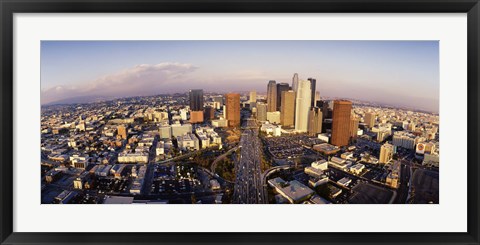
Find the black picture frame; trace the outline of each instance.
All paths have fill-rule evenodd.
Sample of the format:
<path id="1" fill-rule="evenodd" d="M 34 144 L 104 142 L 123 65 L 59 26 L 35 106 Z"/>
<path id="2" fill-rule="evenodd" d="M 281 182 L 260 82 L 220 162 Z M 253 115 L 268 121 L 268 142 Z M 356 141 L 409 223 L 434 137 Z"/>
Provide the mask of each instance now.
<path id="1" fill-rule="evenodd" d="M 479 244 L 479 171 L 477 155 L 480 151 L 478 126 L 479 104 L 479 41 L 480 5 L 478 0 L 338 0 L 233 0 L 229 1 L 211 0 L 145 0 L 141 1 L 129 0 L 87 0 L 83 1 L 51 0 L 0 0 L 1 14 L 1 41 L 0 72 L 2 79 L 0 86 L 1 95 L 0 132 L 1 145 L 0 150 L 0 179 L 1 229 L 0 244 L 160 244 L 183 244 L 187 243 L 210 244 L 303 244 L 323 243 L 350 244 L 356 243 L 373 244 L 395 243 L 400 244 Z M 206 13 L 338 13 L 468 13 L 468 109 L 468 157 L 468 231 L 464 233 L 286 233 L 136 233 L 23 233 L 13 232 L 13 161 L 13 145 L 14 139 L 12 131 L 15 126 L 13 119 L 13 13 L 45 13 L 57 13 Z"/>

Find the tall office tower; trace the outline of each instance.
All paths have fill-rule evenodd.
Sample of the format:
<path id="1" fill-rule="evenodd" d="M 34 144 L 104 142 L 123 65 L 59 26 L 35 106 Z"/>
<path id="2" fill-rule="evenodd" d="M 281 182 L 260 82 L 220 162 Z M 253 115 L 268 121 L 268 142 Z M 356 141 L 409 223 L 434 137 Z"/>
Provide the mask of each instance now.
<path id="1" fill-rule="evenodd" d="M 267 104 L 260 102 L 258 102 L 257 105 L 256 110 L 257 108 L 257 120 L 259 121 L 263 121 L 263 122 L 267 120 Z"/>
<path id="2" fill-rule="evenodd" d="M 352 139 L 356 139 L 357 137 L 359 123 L 359 119 L 354 115 L 351 115 L 350 124 L 350 136 Z"/>
<path id="3" fill-rule="evenodd" d="M 369 128 L 373 128 L 374 124 L 375 126 L 375 121 L 376 119 L 374 113 L 368 112 L 364 114 L 366 115 L 365 116 L 364 121 L 367 125 Z"/>
<path id="4" fill-rule="evenodd" d="M 127 129 L 125 125 L 119 125 L 117 128 L 117 135 L 121 137 L 123 139 L 127 139 Z"/>
<path id="5" fill-rule="evenodd" d="M 320 108 L 316 107 L 311 107 L 310 112 L 309 110 L 308 125 L 308 134 L 312 136 L 316 136 L 318 134 L 322 132 L 322 120 L 323 120 L 322 116 L 322 112 Z"/>
<path id="6" fill-rule="evenodd" d="M 277 96 L 277 103 L 276 110 L 279 111 L 280 111 L 281 103 L 281 98 L 282 92 L 290 90 L 289 89 L 289 84 L 287 83 L 281 83 L 277 84 L 277 92 L 276 90 Z"/>
<path id="7" fill-rule="evenodd" d="M 203 111 L 204 98 L 203 97 L 203 90 L 201 89 L 192 89 L 194 90 L 190 90 L 189 94 L 190 104 L 190 110 L 193 111 Z"/>
<path id="8" fill-rule="evenodd" d="M 295 118 L 295 93 L 292 89 L 288 91 L 283 91 L 281 95 L 281 102 L 282 100 L 281 109 L 281 122 L 282 126 L 286 127 L 290 127 L 294 126 Z"/>
<path id="9" fill-rule="evenodd" d="M 311 107 L 315 107 L 315 100 L 316 84 L 316 79 L 314 78 L 308 78 L 309 83 L 310 81 L 311 95 L 311 101 L 310 105 Z"/>
<path id="10" fill-rule="evenodd" d="M 296 95 L 296 99 L 295 120 L 295 130 L 299 132 L 308 132 L 308 117 L 311 100 L 311 96 L 310 81 L 300 80 L 298 84 Z"/>
<path id="11" fill-rule="evenodd" d="M 292 79 L 292 90 L 294 90 L 294 92 L 297 92 L 298 84 L 298 75 L 299 74 L 295 73 Z"/>
<path id="12" fill-rule="evenodd" d="M 256 91 L 250 91 L 249 96 L 249 102 L 256 102 L 257 95 Z"/>
<path id="13" fill-rule="evenodd" d="M 321 92 L 317 91 L 315 93 L 315 106 L 316 106 L 318 101 L 320 101 L 320 93 Z"/>
<path id="14" fill-rule="evenodd" d="M 272 80 L 270 80 L 267 87 L 267 110 L 268 112 L 272 112 L 276 111 L 277 102 L 276 101 L 277 97 L 276 92 L 277 91 L 276 86 L 276 81 Z"/>
<path id="15" fill-rule="evenodd" d="M 231 127 L 239 127 L 240 125 L 240 94 L 236 93 L 229 93 L 225 95 L 226 105 L 226 118 L 228 121 L 228 126 Z"/>
<path id="16" fill-rule="evenodd" d="M 215 109 L 211 106 L 205 106 L 205 111 L 204 115 L 205 119 L 206 119 L 210 120 L 215 118 Z"/>
<path id="17" fill-rule="evenodd" d="M 333 109 L 332 136 L 331 141 L 333 145 L 340 146 L 344 146 L 348 145 L 350 137 L 350 119 L 352 107 L 352 102 L 345 100 L 335 100 L 334 103 Z"/>
<path id="18" fill-rule="evenodd" d="M 381 163 L 385 164 L 391 161 L 393 157 L 393 153 L 394 149 L 393 145 L 389 144 L 390 143 L 386 143 L 382 145 L 380 150 L 379 163 Z"/>
<path id="19" fill-rule="evenodd" d="M 191 111 L 190 114 L 190 123 L 202 123 L 204 120 L 204 111 Z"/>

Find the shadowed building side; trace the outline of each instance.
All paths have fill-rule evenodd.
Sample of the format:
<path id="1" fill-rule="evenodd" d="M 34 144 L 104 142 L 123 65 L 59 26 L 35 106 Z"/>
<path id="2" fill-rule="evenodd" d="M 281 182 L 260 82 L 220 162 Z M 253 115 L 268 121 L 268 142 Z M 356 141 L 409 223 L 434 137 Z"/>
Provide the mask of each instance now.
<path id="1" fill-rule="evenodd" d="M 240 125 L 240 94 L 236 93 L 227 93 L 226 95 L 225 93 L 226 107 L 226 118 L 228 121 L 228 126 L 231 127 L 239 127 Z"/>
<path id="2" fill-rule="evenodd" d="M 348 145 L 350 137 L 350 122 L 351 116 L 352 102 L 345 100 L 334 100 L 333 114 L 332 131 L 332 135 L 331 144 L 338 146 L 344 146 Z"/>

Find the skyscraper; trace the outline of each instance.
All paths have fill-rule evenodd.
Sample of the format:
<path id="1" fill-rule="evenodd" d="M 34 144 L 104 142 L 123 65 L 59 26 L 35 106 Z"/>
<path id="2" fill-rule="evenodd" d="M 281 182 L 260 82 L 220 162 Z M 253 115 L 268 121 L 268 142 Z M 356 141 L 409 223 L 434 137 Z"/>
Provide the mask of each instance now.
<path id="1" fill-rule="evenodd" d="M 367 125 L 370 129 L 371 128 L 375 125 L 375 121 L 376 119 L 374 113 L 368 112 L 366 113 L 365 114 L 365 115 L 364 121 Z"/>
<path id="2" fill-rule="evenodd" d="M 296 95 L 296 99 L 295 120 L 295 130 L 299 132 L 308 132 L 308 117 L 311 100 L 311 96 L 310 81 L 300 80 L 298 84 Z"/>
<path id="3" fill-rule="evenodd" d="M 295 73 L 292 79 L 292 90 L 295 92 L 297 92 L 298 84 L 298 75 L 299 74 Z"/>
<path id="4" fill-rule="evenodd" d="M 278 84 L 277 85 L 277 92 L 276 90 L 277 96 L 277 105 L 276 110 L 278 111 L 282 111 L 280 110 L 281 104 L 281 96 L 283 91 L 288 91 L 289 89 L 289 84 L 287 83 L 280 83 Z"/>
<path id="5" fill-rule="evenodd" d="M 350 136 L 352 139 L 356 139 L 357 137 L 358 128 L 359 124 L 359 120 L 355 115 L 351 115 L 350 124 Z"/>
<path id="6" fill-rule="evenodd" d="M 315 103 L 316 99 L 315 101 L 316 87 L 316 79 L 314 78 L 308 78 L 309 83 L 310 81 L 311 95 L 311 102 L 310 106 L 313 107 L 315 106 Z"/>
<path id="7" fill-rule="evenodd" d="M 334 100 L 333 112 L 332 135 L 331 141 L 333 145 L 340 146 L 344 146 L 348 145 L 350 137 L 350 120 L 352 105 L 351 101 L 343 100 Z"/>
<path id="8" fill-rule="evenodd" d="M 190 123 L 200 123 L 204 121 L 204 111 L 191 111 L 190 114 Z"/>
<path id="9" fill-rule="evenodd" d="M 215 118 L 215 109 L 211 106 L 206 106 L 205 109 L 205 111 L 204 115 L 205 119 L 206 119 L 210 120 Z"/>
<path id="10" fill-rule="evenodd" d="M 272 112 L 276 111 L 277 104 L 276 99 L 277 101 L 277 93 L 276 95 L 277 90 L 276 85 L 276 81 L 272 80 L 270 80 L 267 87 L 267 110 L 268 112 Z"/>
<path id="11" fill-rule="evenodd" d="M 256 91 L 250 91 L 249 96 L 249 102 L 256 102 L 257 95 Z"/>
<path id="12" fill-rule="evenodd" d="M 228 121 L 228 126 L 231 127 L 236 127 L 240 126 L 240 94 L 236 93 L 228 93 L 225 95 L 226 105 L 226 118 Z"/>
<path id="13" fill-rule="evenodd" d="M 203 111 L 204 98 L 203 97 L 203 90 L 201 89 L 194 89 L 189 91 L 190 109 L 192 111 Z"/>
<path id="14" fill-rule="evenodd" d="M 389 144 L 390 143 L 386 143 L 382 145 L 380 150 L 379 163 L 381 163 L 385 164 L 391 161 L 393 157 L 393 145 Z"/>
<path id="15" fill-rule="evenodd" d="M 266 121 L 267 119 L 267 105 L 264 103 L 261 102 L 257 103 L 257 120 L 260 121 Z"/>
<path id="16" fill-rule="evenodd" d="M 281 122 L 282 126 L 289 127 L 290 127 L 294 126 L 295 118 L 295 93 L 292 89 L 288 91 L 283 91 L 281 95 L 281 99 L 282 103 L 281 108 Z"/>
<path id="17" fill-rule="evenodd" d="M 308 134 L 312 136 L 316 136 L 318 134 L 322 132 L 322 120 L 323 120 L 322 116 L 322 112 L 320 108 L 316 107 L 311 107 L 310 112 L 309 110 L 309 115 L 308 122 L 309 120 L 308 127 Z"/>
<path id="18" fill-rule="evenodd" d="M 315 106 L 319 100 L 320 102 L 320 93 L 321 92 L 317 91 L 315 93 Z"/>

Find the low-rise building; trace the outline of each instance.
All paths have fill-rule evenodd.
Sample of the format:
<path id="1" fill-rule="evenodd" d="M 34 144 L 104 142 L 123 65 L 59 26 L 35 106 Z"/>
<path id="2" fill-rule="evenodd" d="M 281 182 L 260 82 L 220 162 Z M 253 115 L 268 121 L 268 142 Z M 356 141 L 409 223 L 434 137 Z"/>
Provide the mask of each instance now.
<path id="1" fill-rule="evenodd" d="M 328 168 L 328 161 L 327 161 L 323 159 L 316 161 L 311 163 L 311 167 L 314 168 L 322 170 L 327 170 Z"/>
<path id="2" fill-rule="evenodd" d="M 319 144 L 312 146 L 313 150 L 317 151 L 325 155 L 333 155 L 340 151 L 340 148 L 336 146 L 326 143 L 321 143 L 323 144 Z"/>
<path id="3" fill-rule="evenodd" d="M 178 147 L 184 150 L 199 150 L 200 148 L 200 146 L 198 138 L 192 133 L 187 133 L 185 134 L 177 137 L 178 145 Z"/>
<path id="4" fill-rule="evenodd" d="M 261 131 L 266 133 L 270 135 L 277 136 L 281 136 L 281 134 L 282 130 L 281 125 L 276 125 L 266 122 L 267 123 L 263 123 L 260 129 Z"/>
<path id="5" fill-rule="evenodd" d="M 287 182 L 282 179 L 278 177 L 268 181 L 269 185 L 273 187 L 274 189 L 291 203 L 300 203 L 304 201 L 309 199 L 315 192 L 306 186 L 296 180 L 291 181 Z"/>
<path id="6" fill-rule="evenodd" d="M 338 184 L 345 187 L 349 187 L 348 186 L 352 181 L 352 180 L 346 177 L 343 178 L 337 181 Z"/>
<path id="7" fill-rule="evenodd" d="M 351 166 L 349 170 L 354 174 L 358 175 L 362 173 L 361 172 L 365 169 L 365 165 L 359 163 L 357 164 L 356 164 L 352 166 Z"/>
<path id="8" fill-rule="evenodd" d="M 142 164 L 148 163 L 148 152 L 134 152 L 126 151 L 128 152 L 123 152 L 119 153 L 118 158 L 118 162 L 121 163 L 144 163 Z"/>

